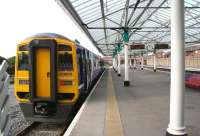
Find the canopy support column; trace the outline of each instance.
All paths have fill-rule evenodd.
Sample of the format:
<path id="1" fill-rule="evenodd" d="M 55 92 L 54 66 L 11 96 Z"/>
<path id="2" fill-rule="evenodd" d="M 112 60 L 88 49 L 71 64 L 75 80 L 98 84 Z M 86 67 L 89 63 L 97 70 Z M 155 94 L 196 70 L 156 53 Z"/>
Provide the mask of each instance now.
<path id="1" fill-rule="evenodd" d="M 114 69 L 115 63 L 115 58 L 113 56 L 112 61 L 112 66 Z"/>
<path id="2" fill-rule="evenodd" d="M 120 67 L 121 63 L 120 52 L 117 53 L 118 61 L 118 76 L 121 76 L 121 72 Z"/>
<path id="3" fill-rule="evenodd" d="M 144 60 L 143 53 L 141 53 L 141 70 L 143 70 L 144 64 Z"/>
<path id="4" fill-rule="evenodd" d="M 171 67 L 171 77 L 170 98 L 170 119 L 167 131 L 166 136 L 187 136 L 185 124 L 184 126 L 184 93 L 185 89 L 184 78 L 185 67 L 184 48 L 184 1 L 182 0 L 172 0 L 171 3 L 171 12 L 172 10 L 171 17 Z"/>
<path id="5" fill-rule="evenodd" d="M 155 73 L 157 68 L 156 67 L 156 50 L 154 48 L 153 61 L 153 70 Z"/>
<path id="6" fill-rule="evenodd" d="M 129 54 L 128 50 L 129 52 L 128 47 L 129 37 L 129 33 L 127 28 L 125 28 L 124 31 L 123 35 L 124 45 L 124 51 L 125 65 L 125 73 L 124 82 L 124 86 L 129 86 L 130 85 L 129 76 L 129 69 L 128 58 Z"/>
<path id="7" fill-rule="evenodd" d="M 136 69 L 136 59 L 134 55 L 134 65 L 133 63 L 134 67 L 133 65 L 134 69 Z"/>
<path id="8" fill-rule="evenodd" d="M 114 55 L 113 60 L 113 69 L 116 73 L 116 68 L 117 64 L 116 61 L 117 63 L 116 58 Z"/>
<path id="9" fill-rule="evenodd" d="M 124 86 L 129 86 L 130 85 L 129 78 L 129 71 L 128 58 L 128 43 L 125 43 L 124 48 L 125 64 L 125 73 Z"/>

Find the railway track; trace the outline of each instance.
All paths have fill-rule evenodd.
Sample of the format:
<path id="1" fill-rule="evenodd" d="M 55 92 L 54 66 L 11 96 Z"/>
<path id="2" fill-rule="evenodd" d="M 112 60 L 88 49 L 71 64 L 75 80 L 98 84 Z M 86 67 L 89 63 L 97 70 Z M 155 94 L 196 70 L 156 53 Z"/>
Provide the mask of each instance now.
<path id="1" fill-rule="evenodd" d="M 38 122 L 34 122 L 29 125 L 16 134 L 16 136 L 53 136 L 63 136 L 65 132 L 75 116 L 85 99 L 86 99 L 87 95 L 85 96 L 79 98 L 81 99 L 79 99 L 70 113 L 67 120 L 63 123 L 57 124 L 59 123 L 46 123 Z"/>
<path id="2" fill-rule="evenodd" d="M 69 115 L 67 120 L 63 123 L 57 124 L 59 123 L 50 123 L 34 122 L 32 123 L 15 134 L 17 136 L 52 136 L 50 135 L 57 136 L 63 136 L 65 132 L 75 116 L 82 104 L 87 96 L 84 96 L 79 99 Z"/>
<path id="3" fill-rule="evenodd" d="M 47 136 L 51 135 L 58 136 L 62 136 L 64 133 L 66 129 L 66 125 L 65 123 L 59 124 L 45 123 L 35 122 L 31 124 L 16 134 L 16 136 L 30 136 L 34 135 L 38 136 L 42 135 L 40 136 Z"/>
<path id="4" fill-rule="evenodd" d="M 35 128 L 41 124 L 40 122 L 34 122 L 32 123 L 28 126 L 26 127 L 16 134 L 16 136 L 23 136 L 28 134 L 31 130 Z"/>
<path id="5" fill-rule="evenodd" d="M 78 99 L 78 100 L 74 106 L 68 117 L 68 119 L 63 123 L 57 124 L 59 123 L 52 124 L 54 123 L 48 123 L 34 122 L 29 125 L 16 134 L 16 136 L 53 136 L 63 136 L 66 131 L 68 128 L 73 119 L 87 97 L 89 93 L 86 95 L 84 95 Z M 92 87 L 93 89 L 94 83 L 90 89 L 91 91 Z"/>

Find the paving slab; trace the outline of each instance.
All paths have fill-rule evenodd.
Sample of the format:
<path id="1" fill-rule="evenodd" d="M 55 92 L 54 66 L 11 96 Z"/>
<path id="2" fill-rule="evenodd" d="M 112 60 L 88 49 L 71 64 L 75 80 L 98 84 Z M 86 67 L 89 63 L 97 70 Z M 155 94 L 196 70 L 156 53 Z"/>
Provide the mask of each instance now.
<path id="1" fill-rule="evenodd" d="M 88 101 L 87 105 L 83 111 L 83 112 L 78 122 L 73 130 L 71 134 L 71 136 L 103 136 L 104 134 L 104 130 L 106 107 L 106 88 L 108 75 L 108 71 L 105 71 L 105 72 L 101 80 L 97 86 L 97 87 L 91 96 L 89 101 Z"/>
<path id="2" fill-rule="evenodd" d="M 123 84 L 124 77 L 123 72 L 124 69 L 122 67 L 122 74 L 119 78 L 116 73 L 112 70 L 107 70 L 104 74 L 96 89 L 93 93 L 80 118 L 78 122 L 72 131 L 71 135 L 74 136 L 112 136 L 116 133 L 106 133 L 109 129 L 113 128 L 114 132 L 115 127 L 118 126 L 123 130 L 116 135 L 123 136 L 163 136 L 165 135 L 169 120 L 169 111 L 170 79 L 170 75 L 166 73 L 148 71 L 148 70 L 129 70 L 130 82 L 130 87 L 124 87 Z M 200 90 L 195 90 L 186 88 L 185 95 L 185 122 L 189 136 L 200 136 Z M 112 120 L 119 123 L 112 123 L 113 127 L 108 125 Z M 108 76 L 112 76 L 111 78 Z"/>

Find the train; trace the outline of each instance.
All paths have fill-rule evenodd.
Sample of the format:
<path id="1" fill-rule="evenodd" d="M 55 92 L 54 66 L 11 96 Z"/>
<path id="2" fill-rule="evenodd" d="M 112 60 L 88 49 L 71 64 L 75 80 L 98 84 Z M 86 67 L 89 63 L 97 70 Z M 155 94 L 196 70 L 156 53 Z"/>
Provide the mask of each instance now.
<path id="1" fill-rule="evenodd" d="M 24 116 L 26 120 L 42 122 L 61 122 L 66 121 L 69 114 L 79 99 L 83 96 L 89 93 L 89 91 L 92 86 L 97 79 L 104 70 L 103 61 L 100 56 L 98 56 L 93 53 L 80 45 L 80 44 L 77 40 L 73 41 L 61 35 L 53 33 L 41 33 L 30 37 L 20 42 L 17 46 L 17 51 L 16 55 L 14 87 L 15 89 L 15 96 L 19 104 Z"/>

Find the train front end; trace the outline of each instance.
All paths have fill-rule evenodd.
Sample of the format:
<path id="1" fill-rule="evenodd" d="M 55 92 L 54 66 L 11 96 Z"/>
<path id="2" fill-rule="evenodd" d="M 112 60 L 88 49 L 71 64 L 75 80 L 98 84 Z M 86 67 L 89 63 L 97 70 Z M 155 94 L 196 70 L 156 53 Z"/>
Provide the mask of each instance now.
<path id="1" fill-rule="evenodd" d="M 23 113 L 26 119 L 29 120 L 43 122 L 62 122 L 66 120 L 75 103 L 79 96 L 78 89 L 78 79 L 76 57 L 76 47 L 74 43 L 66 39 L 46 36 L 31 38 L 24 41 L 18 46 L 17 50 L 15 72 L 15 95 L 19 103 Z"/>

